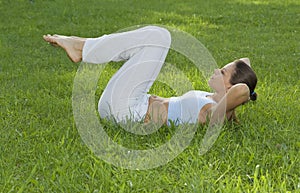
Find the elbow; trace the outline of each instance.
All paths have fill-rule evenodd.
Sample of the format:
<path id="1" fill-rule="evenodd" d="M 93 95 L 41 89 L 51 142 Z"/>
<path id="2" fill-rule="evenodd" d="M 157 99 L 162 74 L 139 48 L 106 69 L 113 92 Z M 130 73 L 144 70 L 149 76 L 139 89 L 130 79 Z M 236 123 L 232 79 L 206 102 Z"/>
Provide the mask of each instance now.
<path id="1" fill-rule="evenodd" d="M 234 94 L 238 100 L 242 103 L 244 103 L 248 101 L 249 100 L 250 92 L 249 88 L 246 84 L 242 83 L 241 83 L 234 85 L 232 88 L 232 92 L 234 92 Z"/>
<path id="2" fill-rule="evenodd" d="M 240 94 L 242 103 L 243 104 L 249 101 L 250 99 L 250 90 L 249 88 L 245 83 L 240 90 Z"/>
<path id="3" fill-rule="evenodd" d="M 198 123 L 201 125 L 205 125 L 207 122 L 206 116 L 205 118 L 203 117 L 199 117 L 198 119 Z"/>
<path id="4" fill-rule="evenodd" d="M 244 96 L 242 95 L 246 95 L 248 96 L 250 92 L 249 88 L 246 84 L 242 83 L 238 83 L 240 84 L 235 84 L 233 87 L 232 85 L 232 89 L 235 89 L 233 90 L 239 94 L 237 95 Z"/>

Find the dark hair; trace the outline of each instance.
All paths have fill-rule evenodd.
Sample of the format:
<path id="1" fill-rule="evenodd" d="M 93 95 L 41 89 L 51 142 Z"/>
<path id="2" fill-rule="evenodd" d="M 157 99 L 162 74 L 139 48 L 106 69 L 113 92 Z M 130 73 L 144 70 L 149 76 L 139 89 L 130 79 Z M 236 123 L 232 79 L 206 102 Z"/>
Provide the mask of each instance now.
<path id="1" fill-rule="evenodd" d="M 257 77 L 255 73 L 252 69 L 251 67 L 241 60 L 236 60 L 235 62 L 234 60 L 235 66 L 235 71 L 232 75 L 231 80 L 230 78 L 230 83 L 233 85 L 240 83 L 243 83 L 247 85 L 250 91 L 250 100 L 254 101 L 257 99 L 257 95 L 255 91 L 254 92 L 257 82 Z"/>

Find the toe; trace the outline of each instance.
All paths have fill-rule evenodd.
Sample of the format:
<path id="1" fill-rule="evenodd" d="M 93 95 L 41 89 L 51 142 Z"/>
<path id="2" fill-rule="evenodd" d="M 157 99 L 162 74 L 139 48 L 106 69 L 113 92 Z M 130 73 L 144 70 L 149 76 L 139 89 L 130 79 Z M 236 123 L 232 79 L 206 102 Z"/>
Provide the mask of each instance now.
<path id="1" fill-rule="evenodd" d="M 47 42 L 54 46 L 57 46 L 57 42 L 53 36 L 49 34 L 45 35 L 43 35 L 43 39 Z"/>
<path id="2" fill-rule="evenodd" d="M 42 36 L 45 38 L 51 37 L 51 35 L 49 34 L 45 35 Z"/>
<path id="3" fill-rule="evenodd" d="M 46 41 L 48 41 L 48 36 L 47 35 L 43 35 L 43 39 Z"/>

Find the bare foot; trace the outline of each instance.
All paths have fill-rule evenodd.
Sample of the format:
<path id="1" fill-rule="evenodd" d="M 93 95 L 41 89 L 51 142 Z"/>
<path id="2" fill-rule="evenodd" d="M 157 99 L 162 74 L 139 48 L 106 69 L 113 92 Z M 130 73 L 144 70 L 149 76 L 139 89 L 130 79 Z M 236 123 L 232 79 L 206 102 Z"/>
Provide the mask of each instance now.
<path id="1" fill-rule="evenodd" d="M 74 62 L 80 62 L 82 59 L 82 49 L 85 42 L 85 38 L 83 38 L 72 36 L 53 35 L 48 35 L 50 34 L 42 36 L 44 37 L 42 38 L 49 43 L 54 46 L 58 46 L 64 49 L 66 52 L 69 58 Z"/>

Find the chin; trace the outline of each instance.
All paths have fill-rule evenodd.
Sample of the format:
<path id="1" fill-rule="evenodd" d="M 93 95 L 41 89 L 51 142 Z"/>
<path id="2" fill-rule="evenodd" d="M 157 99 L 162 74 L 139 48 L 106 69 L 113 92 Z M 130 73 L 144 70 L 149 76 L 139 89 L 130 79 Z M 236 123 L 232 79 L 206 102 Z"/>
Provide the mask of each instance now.
<path id="1" fill-rule="evenodd" d="M 213 90 L 215 90 L 213 85 L 211 81 L 208 81 L 208 83 L 209 87 Z"/>
<path id="2" fill-rule="evenodd" d="M 211 77 L 208 81 L 208 85 L 212 88 L 213 88 L 213 79 Z"/>

